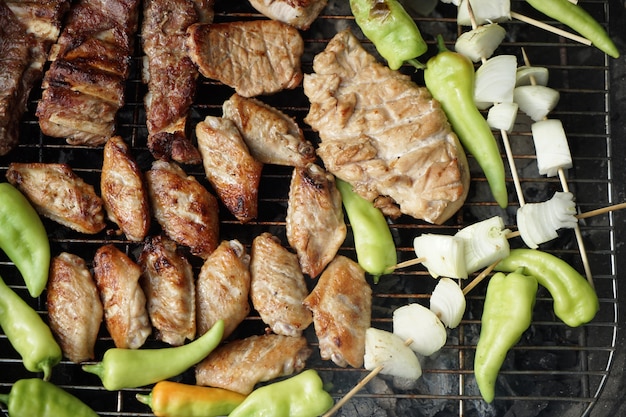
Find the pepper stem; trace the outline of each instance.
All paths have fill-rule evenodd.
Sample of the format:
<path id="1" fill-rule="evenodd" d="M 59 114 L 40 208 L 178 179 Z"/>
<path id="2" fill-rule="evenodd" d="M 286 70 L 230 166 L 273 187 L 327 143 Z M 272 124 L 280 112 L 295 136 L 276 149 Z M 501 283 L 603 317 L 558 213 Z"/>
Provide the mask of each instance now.
<path id="1" fill-rule="evenodd" d="M 422 70 L 426 69 L 426 65 L 414 58 L 415 59 L 410 59 L 404 62 L 411 65 L 417 69 L 418 70 Z"/>
<path id="2" fill-rule="evenodd" d="M 152 407 L 152 393 L 151 393 L 147 395 L 141 394 L 136 394 L 136 399 L 143 404 L 148 405 L 151 409 Z"/>
<path id="3" fill-rule="evenodd" d="M 8 405 L 9 399 L 9 394 L 0 394 L 0 403 L 2 403 L 6 405 Z"/>
<path id="4" fill-rule="evenodd" d="M 445 42 L 443 37 L 440 33 L 438 36 L 437 34 L 437 45 L 439 52 L 445 52 L 450 50 L 445 46 Z"/>
<path id="5" fill-rule="evenodd" d="M 86 364 L 82 366 L 83 371 L 94 374 L 101 378 L 102 379 L 104 372 L 104 367 L 102 362 L 99 362 L 95 364 Z"/>

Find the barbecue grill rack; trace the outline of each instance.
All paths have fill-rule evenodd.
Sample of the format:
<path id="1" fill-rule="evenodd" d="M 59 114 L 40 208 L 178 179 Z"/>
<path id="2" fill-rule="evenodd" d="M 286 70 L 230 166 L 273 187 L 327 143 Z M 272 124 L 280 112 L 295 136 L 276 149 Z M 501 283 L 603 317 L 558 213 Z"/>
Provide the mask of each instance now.
<path id="1" fill-rule="evenodd" d="M 473 375 L 473 358 L 480 328 L 480 319 L 486 286 L 485 281 L 467 295 L 467 311 L 459 328 L 449 331 L 448 344 L 438 353 L 422 360 L 423 376 L 413 384 L 378 375 L 336 414 L 348 416 L 596 416 L 621 415 L 621 389 L 626 382 L 623 371 L 626 355 L 620 307 L 626 303 L 626 295 L 618 279 L 626 266 L 622 241 L 626 235 L 625 216 L 619 211 L 580 221 L 601 308 L 593 322 L 579 328 L 568 328 L 553 315 L 550 294 L 540 289 L 531 327 L 511 351 L 499 375 L 495 403 L 488 405 L 481 399 Z M 620 118 L 626 106 L 624 59 L 612 60 L 594 48 L 581 45 L 515 20 L 504 24 L 508 36 L 496 53 L 516 54 L 522 64 L 521 51 L 524 47 L 533 65 L 546 66 L 550 71 L 549 86 L 558 89 L 562 97 L 551 117 L 562 119 L 569 140 L 575 166 L 567 172 L 568 181 L 581 213 L 626 200 L 626 147 L 623 143 L 626 129 Z M 464 226 L 495 215 L 502 215 L 508 228 L 515 230 L 515 212 L 518 206 L 509 170 L 507 174 L 510 207 L 502 211 L 492 199 L 486 181 L 472 157 L 469 157 L 473 181 L 465 206 L 446 223 L 438 227 L 404 216 L 391 223 L 400 261 L 413 259 L 412 238 L 426 232 L 452 234 Z M 98 188 L 103 149 L 68 145 L 64 140 L 45 137 L 40 132 L 34 110 L 42 91 L 35 87 L 21 126 L 21 145 L 0 161 L 0 176 L 2 180 L 10 162 L 66 162 L 89 183 Z M 280 237 L 286 246 L 285 223 L 291 168 L 267 165 L 264 169 L 259 192 L 259 214 L 256 220 L 242 226 L 221 206 L 221 239 L 238 239 L 248 248 L 256 235 L 267 230 Z M 135 394 L 149 392 L 149 387 L 108 393 L 96 378 L 65 359 L 53 371 L 52 381 L 83 400 L 102 416 L 151 416 L 150 410 L 135 399 Z M 426 304 L 436 283 L 422 266 L 413 266 L 384 277 L 374 286 L 372 326 L 390 330 L 393 309 L 412 302 Z M 153 161 L 146 145 L 147 134 L 143 101 L 146 88 L 141 81 L 140 37 L 136 38 L 131 77 L 127 83 L 126 104 L 120 112 L 117 129 L 145 171 Z M 522 115 L 509 137 L 526 202 L 545 201 L 562 188 L 558 179 L 541 177 L 537 171 L 529 120 Z M 376 50 L 364 38 L 352 18 L 347 1 L 332 0 L 310 29 L 302 33 L 305 42 L 303 72 L 312 73 L 312 60 L 334 34 L 349 26 L 372 54 Z M 95 251 L 101 244 L 112 243 L 136 258 L 142 246 L 113 233 L 114 224 L 98 235 L 81 235 L 44 218 L 54 256 L 64 250 L 81 256 L 91 265 Z M 364 369 L 340 368 L 320 359 L 312 326 L 305 333 L 314 351 L 306 366 L 317 369 L 336 400 L 342 397 L 368 373 Z M 440 3 L 429 17 L 414 15 L 430 47 L 426 57 L 436 53 L 435 36 L 441 33 L 450 46 L 463 28 L 456 26 L 454 6 Z M 221 104 L 234 92 L 231 88 L 201 77 L 191 116 L 192 127 L 207 115 L 221 116 Z M 624 6 L 618 1 L 587 0 L 580 3 L 611 32 L 621 50 L 625 51 Z M 308 112 L 308 101 L 301 87 L 261 99 L 296 118 L 308 139 L 315 143 L 320 139 L 302 120 Z M 17 379 L 35 376 L 26 370 L 4 334 L 0 333 L 0 392 L 7 392 Z M 582 273 L 582 265 L 573 231 L 567 230 L 541 248 L 562 257 Z M 32 300 L 13 264 L 0 252 L 0 276 L 46 318 L 45 296 Z M 245 2 L 217 1 L 215 22 L 264 18 Z M 264 325 L 253 311 L 232 337 L 264 333 Z M 114 344 L 103 325 L 96 346 L 97 360 Z M 525 2 L 513 0 L 513 11 L 558 25 L 533 11 Z M 350 231 L 340 253 L 356 259 Z M 184 168 L 209 188 L 201 166 Z M 423 85 L 422 74 L 406 66 L 400 70 L 412 75 L 416 82 Z M 178 381 L 194 383 L 192 371 L 177 377 Z M 145 348 L 164 346 L 150 337 Z M 521 240 L 511 240 L 512 246 L 521 246 Z M 200 268 L 197 258 L 193 267 Z"/>

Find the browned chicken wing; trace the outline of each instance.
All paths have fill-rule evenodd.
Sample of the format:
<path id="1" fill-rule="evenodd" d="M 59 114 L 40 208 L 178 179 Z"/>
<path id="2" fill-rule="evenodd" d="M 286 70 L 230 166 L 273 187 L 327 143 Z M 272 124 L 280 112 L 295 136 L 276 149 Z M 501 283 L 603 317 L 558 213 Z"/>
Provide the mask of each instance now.
<path id="1" fill-rule="evenodd" d="M 223 105 L 223 117 L 233 121 L 241 133 L 252 155 L 259 161 L 263 163 L 290 166 L 304 166 L 314 161 L 316 157 L 314 146 L 305 139 L 302 131 L 294 119 L 288 116 L 279 110 L 253 98 L 246 98 L 238 94 L 234 94 Z"/>
<path id="2" fill-rule="evenodd" d="M 65 164 L 43 163 L 12 163 L 6 174 L 8 181 L 20 189 L 29 199 L 40 214 L 74 230 L 88 234 L 98 233 L 106 227 L 104 219 L 104 211 L 102 199 L 96 195 L 93 185 L 88 184 L 73 171 L 69 165 Z"/>
<path id="3" fill-rule="evenodd" d="M 304 304 L 313 311 L 315 331 L 319 341 L 320 354 L 322 359 L 329 359 L 339 366 L 344 367 L 348 365 L 357 368 L 363 365 L 365 349 L 365 330 L 370 327 L 372 296 L 372 289 L 365 279 L 365 274 L 362 268 L 355 262 L 344 256 L 337 256 L 322 274 L 316 286 L 309 296 L 305 299 Z"/>
<path id="4" fill-rule="evenodd" d="M 192 176 L 188 176 L 177 163 L 158 160 L 153 163 L 151 170 L 147 171 L 145 175 L 148 187 L 148 192 L 154 215 L 166 234 L 178 244 L 188 246 L 193 254 L 205 259 L 214 251 L 219 242 L 219 232 L 218 203 L 216 198 Z"/>
<path id="5" fill-rule="evenodd" d="M 209 24 L 195 24 L 189 27 L 187 43 L 189 55 L 198 67 L 201 74 L 207 78 L 216 79 L 233 88 L 242 96 L 251 97 L 263 94 L 275 93 L 284 89 L 293 89 L 302 82 L 301 59 L 304 49 L 304 43 L 298 30 L 281 22 L 269 20 L 254 20 Z"/>
<path id="6" fill-rule="evenodd" d="M 302 304 L 309 292 L 296 255 L 290 252 L 282 246 L 278 238 L 266 232 L 256 237 L 252 243 L 250 268 L 251 274 L 251 288 L 250 293 L 253 306 L 263 320 L 271 329 L 275 333 L 287 336 L 300 336 L 304 330 L 312 323 L 312 313 Z"/>
<path id="7" fill-rule="evenodd" d="M 202 266 L 197 280 L 196 287 L 197 331 L 198 335 L 204 334 L 220 319 L 224 320 L 224 329 L 223 338 L 226 339 L 245 318 L 250 311 L 249 299 L 250 281 L 250 275 L 249 266 L 250 258 L 242 244 L 238 240 L 221 241 L 217 249 L 207 258 Z"/>
<path id="8" fill-rule="evenodd" d="M 164 236 L 156 236 L 147 239 L 139 259 L 139 263 L 142 269 L 142 275 L 140 282 L 147 299 L 147 309 L 158 339 L 175 346 L 184 344 L 185 340 L 194 340 L 196 331 L 196 314 L 195 281 L 191 264 L 183 255 L 178 253 L 176 243 Z"/>
<path id="9" fill-rule="evenodd" d="M 283 22 L 302 30 L 307 30 L 327 4 L 327 0 L 250 0 L 250 4 L 257 10 L 269 18 Z"/>
<path id="10" fill-rule="evenodd" d="M 48 319 L 50 327 L 59 343 L 64 354 L 71 362 L 80 363 L 87 360 L 94 359 L 94 348 L 103 318 L 103 307 L 93 278 L 85 262 L 80 256 L 63 252 L 51 260 L 49 279 L 47 287 L 47 301 Z"/>
<path id="11" fill-rule="evenodd" d="M 99 248 L 94 256 L 94 275 L 97 287 L 103 304 L 105 324 L 113 340 L 116 347 L 121 348 L 136 349 L 142 346 L 151 333 L 152 329 L 146 309 L 146 298 L 139 283 L 141 268 L 124 253 L 109 243 Z"/>
<path id="12" fill-rule="evenodd" d="M 304 337 L 294 337 L 272 334 L 256 335 L 224 344 L 216 349 L 204 360 L 195 367 L 196 383 L 200 385 L 217 387 L 241 393 L 245 395 L 249 394 L 257 383 L 267 381 L 283 376 L 287 376 L 298 372 L 304 368 L 306 361 L 312 352 Z"/>
<path id="13" fill-rule="evenodd" d="M 258 189 L 263 165 L 252 157 L 237 127 L 231 120 L 212 116 L 207 116 L 204 121 L 196 124 L 196 135 L 203 162 L 205 172 L 209 181 L 224 204 L 237 219 L 244 223 L 256 218 L 258 210 Z"/>
<path id="14" fill-rule="evenodd" d="M 303 272 L 313 277 L 317 277 L 335 256 L 339 248 L 346 238 L 347 229 L 344 220 L 341 195 L 336 187 L 334 176 L 315 164 L 311 164 L 305 168 L 295 168 L 292 176 L 286 220 L 286 230 L 288 242 L 297 252 Z"/>
<path id="15" fill-rule="evenodd" d="M 129 240 L 140 241 L 146 237 L 150 226 L 151 213 L 148 200 L 148 196 L 141 171 L 124 140 L 119 136 L 114 136 L 108 140 L 104 147 L 103 156 L 103 163 L 100 185 L 103 203 L 110 220 L 116 223 Z"/>

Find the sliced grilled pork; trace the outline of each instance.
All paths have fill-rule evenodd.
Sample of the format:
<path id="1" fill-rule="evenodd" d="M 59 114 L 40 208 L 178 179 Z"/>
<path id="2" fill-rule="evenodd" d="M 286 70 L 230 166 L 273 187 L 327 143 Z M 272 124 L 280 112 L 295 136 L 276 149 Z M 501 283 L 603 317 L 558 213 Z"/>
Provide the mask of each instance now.
<path id="1" fill-rule="evenodd" d="M 257 10 L 269 18 L 283 22 L 302 30 L 307 30 L 327 4 L 327 0 L 250 0 L 250 4 Z"/>
<path id="2" fill-rule="evenodd" d="M 470 177 L 465 154 L 442 109 L 425 88 L 417 86 L 408 77 L 381 64 L 362 47 L 355 36 L 345 29 L 334 37 L 323 51 L 314 58 L 314 73 L 304 76 L 304 91 L 312 104 L 304 121 L 320 134 L 321 142 L 318 152 L 328 170 L 338 177 L 352 184 L 356 192 L 382 209 L 385 214 L 396 217 L 402 213 L 434 223 L 442 223 L 460 208 L 467 195 Z"/>
<path id="3" fill-rule="evenodd" d="M 311 164 L 304 168 L 296 167 L 293 172 L 290 187 L 287 213 L 286 218 L 286 233 L 289 244 L 296 250 L 302 270 L 311 277 L 317 277 L 334 257 L 346 237 L 347 229 L 344 219 L 341 196 L 335 184 L 335 177 L 316 164 Z"/>
<path id="4" fill-rule="evenodd" d="M 189 0 L 146 0 L 144 4 L 142 30 L 142 43 L 144 54 L 143 78 L 149 89 L 144 99 L 146 110 L 146 120 L 148 131 L 148 148 L 156 158 L 172 159 L 180 163 L 193 164 L 200 163 L 201 159 L 198 151 L 187 137 L 186 130 L 188 112 L 195 94 L 198 70 L 187 54 L 185 48 L 186 29 L 192 24 L 200 22 L 209 23 L 213 15 L 212 0 L 193 1 Z"/>
<path id="5" fill-rule="evenodd" d="M 258 190 L 263 164 L 257 161 L 251 154 L 236 125 L 231 120 L 212 116 L 207 116 L 204 120 L 196 125 L 196 135 L 203 162 L 204 170 L 209 181 L 224 204 L 237 219 L 244 223 L 256 218 L 258 211 Z"/>
<path id="6" fill-rule="evenodd" d="M 209 24 L 195 24 L 189 27 L 187 43 L 189 54 L 203 76 L 212 79 L 216 79 L 233 88 L 242 96 L 251 97 L 264 94 L 271 94 L 282 90 L 295 88 L 302 81 L 301 59 L 304 49 L 304 43 L 297 29 L 281 22 L 269 20 L 256 20 Z"/>
<path id="7" fill-rule="evenodd" d="M 266 164 L 271 164 L 291 166 L 304 166 L 316 159 L 314 146 L 304 138 L 303 132 L 294 119 L 275 108 L 254 98 L 247 98 L 235 93 L 223 103 L 223 117 L 233 121 L 241 133 L 252 155 L 259 161 Z"/>
<path id="8" fill-rule="evenodd" d="M 129 72 L 130 59 L 133 49 L 133 35 L 137 30 L 139 0 L 82 0 L 72 6 L 65 26 L 56 44 L 52 47 L 50 55 L 51 65 L 44 77 L 42 98 L 37 106 L 37 114 L 42 132 L 47 135 L 57 137 L 65 137 L 69 144 L 99 145 L 103 143 L 115 133 L 115 115 L 124 103 L 124 84 Z"/>

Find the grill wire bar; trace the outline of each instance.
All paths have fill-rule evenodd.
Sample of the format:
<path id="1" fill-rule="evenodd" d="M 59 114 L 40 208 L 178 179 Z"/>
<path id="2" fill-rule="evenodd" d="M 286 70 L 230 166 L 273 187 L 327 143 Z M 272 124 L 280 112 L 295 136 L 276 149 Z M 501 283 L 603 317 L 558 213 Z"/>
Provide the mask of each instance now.
<path id="1" fill-rule="evenodd" d="M 581 220 L 580 225 L 600 301 L 600 312 L 590 324 L 575 329 L 567 327 L 554 316 L 550 294 L 540 288 L 531 327 L 508 355 L 500 374 L 494 404 L 485 404 L 476 386 L 472 368 L 486 286 L 485 281 L 467 295 L 467 311 L 460 327 L 449 331 L 447 345 L 433 356 L 421 359 L 424 376 L 412 383 L 378 375 L 336 414 L 340 416 L 578 416 L 605 415 L 595 407 L 610 379 L 618 349 L 619 305 L 625 301 L 618 294 L 619 251 L 624 225 L 618 212 Z M 575 166 L 567 172 L 569 184 L 581 212 L 620 202 L 620 184 L 626 183 L 626 169 L 613 153 L 618 138 L 610 129 L 616 113 L 610 87 L 614 65 L 600 51 L 550 34 L 514 19 L 503 24 L 508 36 L 496 53 L 516 55 L 522 65 L 521 48 L 525 49 L 533 65 L 547 67 L 551 73 L 548 85 L 561 93 L 560 103 L 550 117 L 563 120 Z M 510 207 L 502 211 L 492 199 L 486 181 L 470 155 L 472 182 L 467 202 L 457 215 L 439 227 L 404 216 L 390 223 L 400 262 L 414 258 L 413 238 L 422 233 L 452 234 L 469 224 L 500 214 L 508 228 L 515 230 L 516 201 L 510 171 L 507 175 Z M 0 178 L 3 182 L 10 162 L 68 162 L 80 177 L 98 189 L 103 149 L 68 145 L 63 140 L 46 137 L 40 133 L 35 111 L 41 92 L 36 86 L 21 125 L 21 146 L 0 160 Z M 285 245 L 285 218 L 291 170 L 285 167 L 265 166 L 259 192 L 259 217 L 243 226 L 221 208 L 220 239 L 238 239 L 249 249 L 254 237 L 266 230 L 282 238 Z M 96 378 L 65 359 L 54 369 L 52 381 L 80 398 L 102 416 L 153 416 L 149 409 L 134 398 L 136 393 L 147 393 L 151 387 L 107 392 Z M 396 307 L 415 302 L 426 305 L 436 283 L 421 265 L 398 270 L 374 285 L 372 326 L 391 331 L 391 316 Z M 141 80 L 141 39 L 137 37 L 125 105 L 119 114 L 118 133 L 130 144 L 141 167 L 147 171 L 152 161 L 146 142 L 147 135 L 143 97 L 147 90 Z M 527 203 L 548 200 L 560 187 L 559 180 L 538 175 L 530 128 L 530 119 L 521 114 L 509 138 Z M 305 43 L 303 71 L 311 74 L 313 58 L 335 33 L 350 27 L 372 54 L 376 51 L 357 28 L 346 1 L 332 0 L 309 30 L 302 33 Z M 142 247 L 108 231 L 94 236 L 81 235 L 44 218 L 54 256 L 64 250 L 82 256 L 90 265 L 97 247 L 110 242 L 135 258 Z M 305 333 L 314 351 L 306 366 L 317 369 L 337 401 L 368 373 L 364 369 L 340 368 L 320 358 L 312 325 Z M 436 52 L 435 35 L 442 34 L 450 48 L 460 32 L 470 29 L 457 27 L 455 7 L 441 2 L 429 17 L 414 16 L 429 46 L 428 57 Z M 215 81 L 201 78 L 189 125 L 193 126 L 207 115 L 221 116 L 221 105 L 234 91 Z M 301 87 L 261 99 L 295 118 L 311 142 L 320 142 L 315 133 L 303 121 L 308 111 L 308 102 Z M 15 380 L 35 376 L 27 372 L 4 334 L 0 332 L 0 392 L 7 392 Z M 582 267 L 573 231 L 567 230 L 540 248 L 563 258 L 582 273 Z M 45 295 L 32 301 L 12 263 L 0 252 L 0 276 L 46 318 Z M 216 22 L 263 18 L 247 2 L 216 1 Z M 579 3 L 608 28 L 610 11 L 620 9 L 617 1 L 584 0 Z M 254 310 L 233 337 L 262 333 L 265 327 Z M 524 1 L 512 0 L 510 9 L 560 27 L 532 10 Z M 113 342 L 103 325 L 95 348 L 98 360 Z M 357 259 L 350 233 L 339 253 Z M 201 166 L 184 168 L 210 189 Z M 405 66 L 402 70 L 423 86 L 422 73 Z M 178 382 L 195 383 L 192 370 L 176 378 Z M 144 348 L 164 346 L 153 338 L 149 338 Z M 521 240 L 513 240 L 511 246 L 522 246 Z M 197 274 L 201 264 L 193 265 Z"/>

